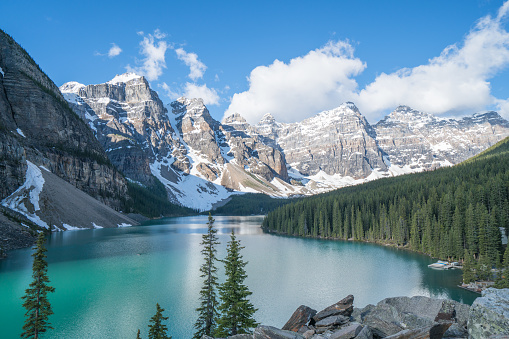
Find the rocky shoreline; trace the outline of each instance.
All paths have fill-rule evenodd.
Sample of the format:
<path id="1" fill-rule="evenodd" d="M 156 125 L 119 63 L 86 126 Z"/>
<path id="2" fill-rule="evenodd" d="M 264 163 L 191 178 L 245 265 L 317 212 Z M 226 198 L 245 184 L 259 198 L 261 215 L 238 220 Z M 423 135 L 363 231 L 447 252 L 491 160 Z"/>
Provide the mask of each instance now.
<path id="1" fill-rule="evenodd" d="M 334 339 L 376 339 L 380 338 L 397 339 L 412 339 L 429 338 L 433 339 L 448 338 L 472 338 L 476 339 L 491 338 L 509 338 L 509 289 L 499 289 L 489 288 L 482 293 L 482 297 L 477 298 L 471 306 L 451 300 L 432 298 L 422 296 L 385 298 L 376 305 L 368 305 L 362 309 L 353 307 L 354 296 L 350 295 L 319 312 L 302 304 L 292 315 L 286 324 L 280 329 L 271 326 L 259 325 L 252 334 L 244 334 L 231 336 L 225 339 L 319 339 L 323 338 Z M 205 336 L 201 339 L 213 339 Z"/>

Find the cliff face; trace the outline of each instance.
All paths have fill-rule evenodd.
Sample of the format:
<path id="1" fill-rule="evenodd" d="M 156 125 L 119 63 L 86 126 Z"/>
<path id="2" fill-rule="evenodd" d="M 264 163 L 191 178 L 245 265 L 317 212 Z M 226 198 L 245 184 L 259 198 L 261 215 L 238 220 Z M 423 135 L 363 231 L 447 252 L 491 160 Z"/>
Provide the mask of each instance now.
<path id="1" fill-rule="evenodd" d="M 53 173 L 86 193 L 115 208 L 120 208 L 120 197 L 125 196 L 127 191 L 126 182 L 122 175 L 110 164 L 100 144 L 86 125 L 70 108 L 57 87 L 40 69 L 30 56 L 9 36 L 0 30 L 0 115 L 0 176 L 2 181 L 0 189 L 0 199 L 4 198 L 16 190 L 23 182 L 28 160 L 38 165 L 42 165 Z"/>

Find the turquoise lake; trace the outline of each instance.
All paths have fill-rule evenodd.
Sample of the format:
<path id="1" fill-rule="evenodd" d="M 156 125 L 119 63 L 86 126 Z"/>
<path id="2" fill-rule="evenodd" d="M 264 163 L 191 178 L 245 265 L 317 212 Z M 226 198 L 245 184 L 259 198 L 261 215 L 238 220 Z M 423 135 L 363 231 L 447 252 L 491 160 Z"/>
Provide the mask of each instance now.
<path id="1" fill-rule="evenodd" d="M 206 230 L 207 216 L 162 219 L 134 227 L 61 232 L 52 234 L 47 243 L 50 284 L 57 290 L 49 296 L 55 314 L 50 317 L 53 328 L 43 338 L 135 338 L 137 329 L 141 329 L 142 337 L 147 337 L 149 319 L 155 314 L 157 302 L 164 308 L 170 335 L 175 339 L 192 338 L 201 281 L 198 270 L 202 262 L 200 251 L 201 236 Z M 461 270 L 442 271 L 430 269 L 426 266 L 435 260 L 428 257 L 402 250 L 363 243 L 294 238 L 264 234 L 260 228 L 263 216 L 231 217 L 217 216 L 215 224 L 221 244 L 218 249 L 218 257 L 223 259 L 232 228 L 245 247 L 241 252 L 248 262 L 246 283 L 252 292 L 251 301 L 259 309 L 255 316 L 257 321 L 267 325 L 282 327 L 297 307 L 303 304 L 318 310 L 322 309 L 350 294 L 355 296 L 354 306 L 363 307 L 387 297 L 423 295 L 448 298 L 470 304 L 479 295 L 456 287 L 461 282 Z M 0 318 L 3 322 L 1 338 L 19 338 L 24 319 L 21 297 L 31 281 L 31 248 L 9 252 L 9 258 L 0 261 Z M 222 267 L 218 263 L 220 280 L 222 281 Z"/>

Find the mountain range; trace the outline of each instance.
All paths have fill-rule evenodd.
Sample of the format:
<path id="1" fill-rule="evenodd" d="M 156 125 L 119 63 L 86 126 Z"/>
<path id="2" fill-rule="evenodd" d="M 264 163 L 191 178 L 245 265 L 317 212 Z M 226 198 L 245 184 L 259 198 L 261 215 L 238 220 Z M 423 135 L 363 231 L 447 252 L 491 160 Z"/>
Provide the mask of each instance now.
<path id="1" fill-rule="evenodd" d="M 140 203 L 157 206 L 152 214 L 162 215 L 155 200 L 168 210 L 172 209 L 166 199 L 176 204 L 200 210 L 207 210 L 227 203 L 232 196 L 248 192 L 261 193 L 280 198 L 311 195 L 379 178 L 429 170 L 462 162 L 509 135 L 509 123 L 495 112 L 478 113 L 461 119 L 441 118 L 403 106 L 397 108 L 378 123 L 371 125 L 353 103 L 345 103 L 300 122 L 282 123 L 267 113 L 257 124 L 250 124 L 238 112 L 219 121 L 213 118 L 200 98 L 180 98 L 168 105 L 163 103 L 144 77 L 131 73 L 122 74 L 103 84 L 85 85 L 75 82 L 69 82 L 58 88 L 23 48 L 0 29 L 0 229 L 4 249 L 30 245 L 30 234 L 42 227 L 53 231 L 135 225 L 139 216 L 122 213 L 142 211 L 132 206 Z"/>
<path id="2" fill-rule="evenodd" d="M 127 72 L 103 84 L 89 85 L 69 82 L 59 88 L 72 108 L 91 128 L 113 164 L 131 181 L 150 187 L 156 178 L 164 184 L 172 202 L 201 210 L 207 210 L 226 202 L 231 195 L 246 192 L 262 193 L 277 197 L 311 195 L 350 185 L 385 177 L 430 170 L 459 163 L 489 147 L 509 135 L 509 123 L 496 112 L 477 113 L 460 119 L 441 118 L 403 106 L 398 107 L 378 123 L 371 125 L 352 102 L 348 102 L 300 122 L 290 123 L 279 123 L 268 113 L 255 125 L 250 124 L 237 112 L 220 122 L 212 118 L 202 99 L 179 98 L 165 107 L 144 77 Z"/>

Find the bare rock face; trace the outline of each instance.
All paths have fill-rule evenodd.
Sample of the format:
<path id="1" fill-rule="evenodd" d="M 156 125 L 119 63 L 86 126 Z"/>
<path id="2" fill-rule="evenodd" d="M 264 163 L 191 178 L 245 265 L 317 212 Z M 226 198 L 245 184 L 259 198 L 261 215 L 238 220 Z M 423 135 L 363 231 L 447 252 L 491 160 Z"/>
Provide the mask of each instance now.
<path id="1" fill-rule="evenodd" d="M 26 170 L 26 159 L 43 166 L 58 176 L 85 192 L 114 208 L 120 208 L 120 198 L 125 196 L 127 191 L 125 179 L 109 162 L 100 143 L 96 139 L 91 131 L 85 124 L 69 107 L 57 87 L 40 69 L 30 56 L 9 36 L 0 30 L 0 101 L 0 157 L 2 161 L 0 172 L 2 183 L 0 190 L 0 200 L 13 192 L 23 183 Z"/>
<path id="2" fill-rule="evenodd" d="M 368 176 L 374 168 L 387 169 L 383 161 L 382 154 L 376 143 L 374 130 L 362 115 L 353 103 L 345 103 L 337 108 L 320 113 L 313 117 L 297 123 L 285 124 L 276 123 L 272 116 L 265 115 L 256 127 L 259 133 L 268 139 L 274 140 L 284 153 L 287 161 L 291 167 L 296 169 L 305 176 L 317 174 L 320 170 L 330 175 L 338 174 L 355 178 L 363 178 Z"/>
<path id="3" fill-rule="evenodd" d="M 410 170 L 425 170 L 459 163 L 473 156 L 508 136 L 509 123 L 495 112 L 487 112 L 456 120 L 436 117 L 430 114 L 414 110 L 406 106 L 400 106 L 374 126 L 379 146 L 387 155 L 387 159 L 391 164 L 406 167 Z"/>
<path id="4" fill-rule="evenodd" d="M 76 113 L 89 124 L 106 151 L 111 162 L 130 179 L 150 186 L 153 179 L 149 164 L 156 158 L 166 157 L 173 152 L 177 158 L 181 155 L 178 151 L 180 146 L 167 116 L 167 111 L 155 92 L 151 90 L 145 78 L 132 73 L 127 73 L 116 77 L 107 83 L 87 86 L 73 82 L 64 84 L 60 89 Z M 180 167 L 185 169 L 185 165 Z"/>

